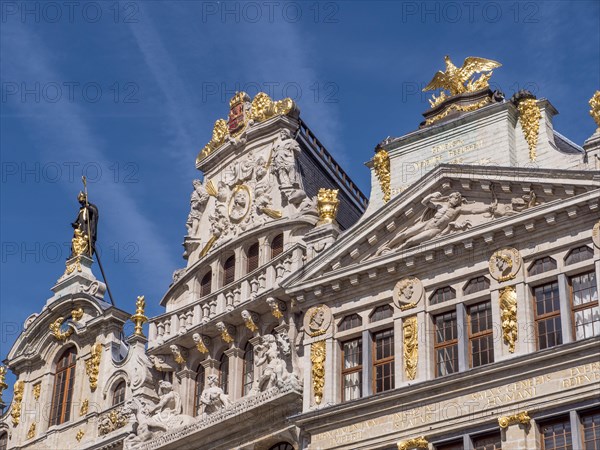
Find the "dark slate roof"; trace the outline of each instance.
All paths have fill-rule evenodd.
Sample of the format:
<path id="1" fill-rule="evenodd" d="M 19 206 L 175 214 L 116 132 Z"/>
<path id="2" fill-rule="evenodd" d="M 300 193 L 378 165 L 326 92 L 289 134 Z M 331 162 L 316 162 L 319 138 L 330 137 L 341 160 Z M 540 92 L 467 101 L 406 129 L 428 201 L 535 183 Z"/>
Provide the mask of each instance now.
<path id="1" fill-rule="evenodd" d="M 556 131 L 554 131 L 555 142 L 557 147 L 559 151 L 569 154 L 583 154 L 585 153 L 582 147 L 576 144 L 565 137 Z"/>

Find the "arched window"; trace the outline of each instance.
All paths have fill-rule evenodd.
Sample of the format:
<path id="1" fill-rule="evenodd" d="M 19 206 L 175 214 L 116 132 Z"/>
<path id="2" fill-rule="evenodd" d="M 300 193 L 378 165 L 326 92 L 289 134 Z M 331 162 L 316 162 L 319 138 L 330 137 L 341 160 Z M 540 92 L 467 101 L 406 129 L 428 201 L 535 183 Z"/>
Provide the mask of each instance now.
<path id="1" fill-rule="evenodd" d="M 8 442 L 8 434 L 6 433 L 2 433 L 0 436 L 0 450 L 7 450 Z"/>
<path id="2" fill-rule="evenodd" d="M 249 394 L 252 388 L 254 380 L 254 350 L 252 345 L 249 341 L 245 346 L 244 353 L 243 378 L 242 395 L 245 396 Z"/>
<path id="3" fill-rule="evenodd" d="M 593 259 L 594 253 L 592 249 L 584 245 L 585 246 L 578 247 L 570 251 L 565 260 L 565 263 L 568 265 L 578 263 L 589 259 Z"/>
<path id="4" fill-rule="evenodd" d="M 295 450 L 293 446 L 290 444 L 286 442 L 280 442 L 276 444 L 269 448 L 269 450 Z"/>
<path id="5" fill-rule="evenodd" d="M 434 291 L 430 298 L 430 304 L 433 305 L 448 301 L 456 298 L 456 292 L 453 288 L 449 286 L 445 286 Z"/>
<path id="6" fill-rule="evenodd" d="M 223 265 L 223 287 L 235 281 L 235 256 L 233 255 L 226 259 Z"/>
<path id="7" fill-rule="evenodd" d="M 557 268 L 557 264 L 556 260 L 548 256 L 541 258 L 534 261 L 529 268 L 528 273 L 530 276 L 537 275 L 541 273 L 553 270 Z"/>
<path id="8" fill-rule="evenodd" d="M 251 272 L 258 268 L 259 264 L 259 244 L 255 243 L 248 248 L 247 257 L 247 273 Z"/>
<path id="9" fill-rule="evenodd" d="M 202 408 L 202 403 L 200 399 L 203 389 L 204 391 L 205 374 L 205 370 L 204 365 L 200 364 L 197 369 L 196 373 L 195 382 L 195 397 L 194 410 L 196 416 L 200 415 Z"/>
<path id="10" fill-rule="evenodd" d="M 486 290 L 490 288 L 490 280 L 483 276 L 479 276 L 468 281 L 463 290 L 463 294 L 467 295 Z"/>
<path id="11" fill-rule="evenodd" d="M 71 347 L 64 352 L 59 359 L 56 366 L 56 371 L 54 379 L 54 386 L 52 400 L 50 419 L 50 426 L 62 424 L 69 421 L 72 401 L 73 389 L 75 381 L 75 370 L 77 354 L 75 347 Z"/>
<path id="12" fill-rule="evenodd" d="M 375 309 L 371 314 L 369 318 L 370 322 L 374 322 L 389 318 L 393 316 L 393 308 L 389 305 L 385 304 L 387 305 L 382 305 L 376 308 Z"/>
<path id="13" fill-rule="evenodd" d="M 271 244 L 271 259 L 272 259 L 278 256 L 282 253 L 283 253 L 283 245 L 284 243 L 283 234 L 278 234 L 272 239 Z"/>
<path id="14" fill-rule="evenodd" d="M 118 382 L 113 391 L 112 400 L 112 406 L 115 406 L 120 404 L 124 402 L 125 399 L 126 385 L 125 381 L 121 380 L 122 381 Z"/>
<path id="15" fill-rule="evenodd" d="M 228 388 L 229 366 L 229 359 L 224 353 L 220 359 L 220 386 L 224 393 L 228 395 Z"/>
<path id="16" fill-rule="evenodd" d="M 200 296 L 203 297 L 210 294 L 211 293 L 212 275 L 212 270 L 210 270 L 202 277 L 200 285 Z"/>
<path id="17" fill-rule="evenodd" d="M 338 331 L 343 331 L 358 327 L 362 325 L 362 318 L 357 314 L 356 313 L 345 316 L 338 326 Z"/>

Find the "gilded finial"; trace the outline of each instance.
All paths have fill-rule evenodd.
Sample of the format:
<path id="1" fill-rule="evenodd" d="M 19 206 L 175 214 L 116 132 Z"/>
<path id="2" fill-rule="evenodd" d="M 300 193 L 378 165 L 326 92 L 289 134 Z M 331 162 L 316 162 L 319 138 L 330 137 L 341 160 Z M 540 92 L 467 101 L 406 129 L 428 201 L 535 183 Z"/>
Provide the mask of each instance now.
<path id="1" fill-rule="evenodd" d="M 339 204 L 339 201 L 337 197 L 339 190 L 335 189 L 328 189 L 322 188 L 318 190 L 317 199 L 317 207 L 319 215 L 319 220 L 318 225 L 329 224 L 335 220 Z"/>
<path id="2" fill-rule="evenodd" d="M 598 130 L 600 130 L 600 91 L 596 91 L 590 100 L 589 99 L 589 104 L 591 108 L 589 112 L 590 115 L 598 126 Z"/>
<path id="3" fill-rule="evenodd" d="M 145 296 L 138 296 L 136 302 L 136 314 L 132 315 L 130 320 L 135 324 L 135 328 L 134 335 L 139 336 L 145 337 L 143 333 L 143 324 L 149 320 L 144 314 L 145 304 Z"/>

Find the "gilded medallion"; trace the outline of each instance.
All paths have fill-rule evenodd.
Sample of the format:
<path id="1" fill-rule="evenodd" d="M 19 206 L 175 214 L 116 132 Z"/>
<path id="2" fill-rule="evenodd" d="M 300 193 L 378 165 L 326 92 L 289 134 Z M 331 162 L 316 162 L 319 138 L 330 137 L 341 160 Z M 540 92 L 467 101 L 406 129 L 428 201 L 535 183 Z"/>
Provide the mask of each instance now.
<path id="1" fill-rule="evenodd" d="M 500 282 L 504 282 L 515 278 L 522 265 L 522 259 L 518 250 L 514 248 L 507 247 L 498 250 L 490 257 L 489 266 L 490 275 L 496 280 Z"/>
<path id="2" fill-rule="evenodd" d="M 252 204 L 251 193 L 249 187 L 245 185 L 240 185 L 235 187 L 230 198 L 228 208 L 229 218 L 232 222 L 237 223 L 241 222 L 246 217 L 250 210 L 251 202 Z"/>

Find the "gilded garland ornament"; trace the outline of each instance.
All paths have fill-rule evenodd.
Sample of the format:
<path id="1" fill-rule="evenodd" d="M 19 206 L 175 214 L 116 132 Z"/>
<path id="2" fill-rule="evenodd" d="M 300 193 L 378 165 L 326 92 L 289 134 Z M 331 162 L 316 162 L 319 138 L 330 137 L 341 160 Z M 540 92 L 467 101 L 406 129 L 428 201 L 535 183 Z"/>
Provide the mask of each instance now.
<path id="1" fill-rule="evenodd" d="M 330 189 L 322 188 L 318 190 L 317 199 L 317 207 L 319 218 L 317 225 L 321 225 L 333 223 L 336 217 L 339 204 L 338 194 L 339 190 L 337 189 Z"/>
<path id="2" fill-rule="evenodd" d="M 149 320 L 145 315 L 145 296 L 138 296 L 136 302 L 136 313 L 131 316 L 130 320 L 135 324 L 134 333 L 136 336 L 140 336 L 144 337 L 143 330 L 143 324 Z"/>
<path id="3" fill-rule="evenodd" d="M 397 445 L 398 450 L 424 449 L 429 449 L 429 443 L 426 439 L 422 436 L 415 438 L 398 442 Z"/>
<path id="4" fill-rule="evenodd" d="M 600 129 L 600 91 L 596 91 L 592 97 L 589 101 L 590 109 L 589 113 L 597 125 L 599 131 Z"/>
<path id="5" fill-rule="evenodd" d="M 2 394 L 4 390 L 8 388 L 8 384 L 7 386 L 6 381 L 7 368 L 4 366 L 0 366 L 0 404 L 2 404 L 3 403 L 2 398 Z"/>
<path id="6" fill-rule="evenodd" d="M 79 321 L 83 318 L 84 312 L 82 308 L 80 306 L 79 308 L 73 309 L 71 312 L 71 316 L 74 321 Z"/>
<path id="7" fill-rule="evenodd" d="M 79 429 L 76 435 L 76 439 L 79 443 L 81 441 L 85 434 L 84 430 L 83 429 Z"/>
<path id="8" fill-rule="evenodd" d="M 99 343 L 95 343 L 92 347 L 91 352 L 91 357 L 85 361 L 85 365 L 86 373 L 89 379 L 90 388 L 93 393 L 96 390 L 98 382 L 99 368 L 101 360 L 103 346 Z"/>
<path id="9" fill-rule="evenodd" d="M 519 113 L 519 120 L 524 136 L 529 148 L 529 159 L 533 162 L 536 160 L 537 156 L 536 148 L 539 137 L 539 132 L 541 115 L 541 111 L 538 105 L 537 100 L 535 98 L 527 98 L 519 100 L 517 108 Z"/>
<path id="10" fill-rule="evenodd" d="M 36 424 L 35 422 L 31 424 L 29 429 L 27 433 L 27 440 L 32 439 L 35 437 L 36 429 Z"/>
<path id="11" fill-rule="evenodd" d="M 14 384 L 13 391 L 13 402 L 11 408 L 11 414 L 13 427 L 18 426 L 20 422 L 21 412 L 21 406 L 23 398 L 24 393 L 25 385 L 24 381 L 20 380 Z"/>
<path id="12" fill-rule="evenodd" d="M 39 400 L 39 399 L 41 395 L 41 382 L 39 382 L 34 385 L 33 386 L 33 395 L 35 400 Z"/>
<path id="13" fill-rule="evenodd" d="M 417 317 L 415 316 L 404 319 L 403 324 L 403 350 L 405 373 L 408 380 L 414 380 L 417 374 L 418 356 L 418 334 Z"/>
<path id="14" fill-rule="evenodd" d="M 506 416 L 500 417 L 498 419 L 499 426 L 503 429 L 507 428 L 513 424 L 521 424 L 526 426 L 530 424 L 531 419 L 527 411 L 524 411 L 510 416 Z"/>
<path id="15" fill-rule="evenodd" d="M 382 147 L 378 145 L 375 150 L 375 155 L 373 159 L 373 166 L 375 173 L 380 185 L 381 190 L 383 194 L 383 200 L 387 203 L 391 197 L 391 186 L 390 188 L 391 178 L 390 161 L 388 152 Z"/>
<path id="16" fill-rule="evenodd" d="M 321 403 L 323 397 L 323 393 L 325 381 L 325 370 L 326 348 L 326 341 L 324 340 L 311 343 L 311 353 L 310 357 L 312 366 L 311 370 L 312 374 L 312 381 L 314 398 L 317 405 Z"/>
<path id="17" fill-rule="evenodd" d="M 508 344 L 510 353 L 514 353 L 515 349 L 515 344 L 518 337 L 517 314 L 517 297 L 515 287 L 509 286 L 499 290 L 499 299 L 501 318 L 501 324 L 504 341 Z"/>
<path id="18" fill-rule="evenodd" d="M 121 408 L 113 410 L 106 415 L 100 417 L 98 428 L 99 435 L 103 436 L 115 430 L 124 426 L 128 423 L 128 416 L 123 413 Z"/>
<path id="19" fill-rule="evenodd" d="M 80 407 L 79 414 L 80 416 L 84 416 L 88 413 L 89 405 L 89 401 L 88 399 L 84 399 Z"/>
<path id="20" fill-rule="evenodd" d="M 66 322 L 63 316 L 59 317 L 53 322 L 49 325 L 49 329 L 55 338 L 61 341 L 64 341 L 73 334 L 73 328 L 71 328 Z"/>

